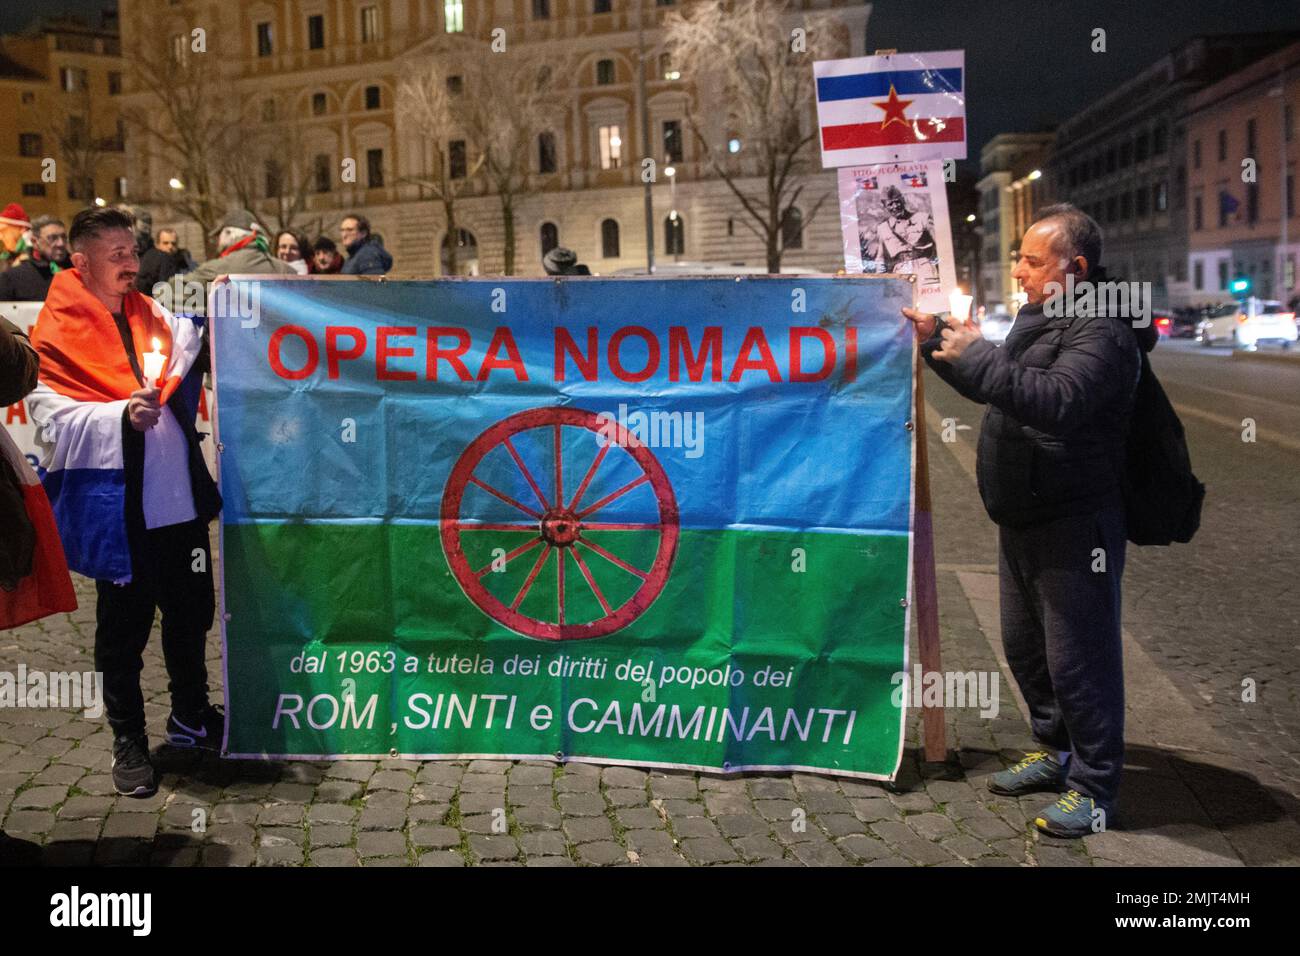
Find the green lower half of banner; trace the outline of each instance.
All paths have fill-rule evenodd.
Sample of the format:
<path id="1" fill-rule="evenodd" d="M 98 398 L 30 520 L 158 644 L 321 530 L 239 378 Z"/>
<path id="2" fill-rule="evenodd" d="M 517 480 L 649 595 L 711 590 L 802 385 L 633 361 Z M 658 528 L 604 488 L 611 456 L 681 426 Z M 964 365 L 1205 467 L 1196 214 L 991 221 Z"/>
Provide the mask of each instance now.
<path id="1" fill-rule="evenodd" d="M 683 531 L 667 579 L 652 604 L 620 630 L 587 640 L 542 640 L 510 631 L 469 599 L 451 568 L 436 524 L 340 523 L 234 524 L 223 529 L 229 753 L 244 755 L 545 755 L 721 769 L 768 766 L 805 767 L 889 777 L 898 767 L 902 726 L 894 676 L 904 671 L 908 551 L 907 536 L 776 531 Z M 658 538 L 643 531 L 611 531 L 589 536 L 617 562 L 584 548 L 585 573 L 568 549 L 554 549 L 539 568 L 541 546 L 504 562 L 529 535 L 464 536 L 467 565 L 501 603 L 535 620 L 557 620 L 560 557 L 564 558 L 565 621 L 599 621 L 606 614 L 595 588 L 614 611 L 644 583 L 622 566 L 643 570 L 652 565 Z"/>

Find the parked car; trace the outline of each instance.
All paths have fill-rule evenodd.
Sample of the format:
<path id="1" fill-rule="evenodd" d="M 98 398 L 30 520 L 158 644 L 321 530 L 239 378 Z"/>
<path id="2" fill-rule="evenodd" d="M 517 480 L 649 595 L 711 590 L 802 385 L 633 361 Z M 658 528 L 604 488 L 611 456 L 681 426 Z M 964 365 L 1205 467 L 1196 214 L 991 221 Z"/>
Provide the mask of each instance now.
<path id="1" fill-rule="evenodd" d="M 1224 306 L 1211 310 L 1198 325 L 1197 341 L 1206 346 L 1218 344 L 1249 350 L 1255 350 L 1261 342 L 1276 342 L 1286 349 L 1297 341 L 1298 336 L 1295 311 L 1286 311 L 1281 302 L 1250 297 L 1240 304 Z"/>
<path id="2" fill-rule="evenodd" d="M 1160 337 L 1171 337 L 1173 332 L 1173 319 L 1172 315 L 1166 313 L 1156 312 L 1152 314 L 1152 321 L 1155 326 Z"/>

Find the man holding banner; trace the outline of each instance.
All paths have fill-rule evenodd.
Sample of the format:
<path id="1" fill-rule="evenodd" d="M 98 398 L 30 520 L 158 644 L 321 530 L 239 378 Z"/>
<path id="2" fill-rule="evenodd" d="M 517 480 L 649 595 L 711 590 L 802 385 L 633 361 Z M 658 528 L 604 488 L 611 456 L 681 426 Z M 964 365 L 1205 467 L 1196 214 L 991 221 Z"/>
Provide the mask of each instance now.
<path id="1" fill-rule="evenodd" d="M 1123 321 L 1108 315 L 1049 318 L 1043 312 L 1050 290 L 1063 288 L 1067 273 L 1084 282 L 1101 257 L 1101 234 L 1096 222 L 1072 205 L 1048 207 L 1024 235 L 1014 273 L 1028 296 L 1003 347 L 993 346 L 971 322 L 950 325 L 909 308 L 902 313 L 914 323 L 924 357 L 932 369 L 966 398 L 989 406 L 982 425 L 977 456 L 977 479 L 986 510 L 999 527 L 1001 625 L 1008 662 L 1029 707 L 1033 733 L 1044 748 L 990 779 L 990 790 L 1013 797 L 1044 790 L 1062 794 L 1034 820 L 1039 829 L 1057 837 L 1080 837 L 1103 829 L 1114 808 L 1123 764 L 1124 705 L 1120 614 L 1126 531 L 1121 486 L 1126 430 L 1140 367 L 1137 340 Z"/>
<path id="2" fill-rule="evenodd" d="M 190 319 L 178 319 L 133 287 L 139 265 L 130 215 L 113 208 L 83 210 L 70 228 L 73 268 L 56 274 L 32 337 L 41 362 L 40 382 L 28 401 L 43 452 L 44 481 L 71 568 L 97 580 L 95 668 L 103 674 L 105 706 L 114 733 L 113 780 L 118 794 L 144 797 L 158 789 L 149 754 L 140 679 L 143 653 L 157 608 L 162 610 L 162 640 L 174 708 L 167 725 L 169 743 L 180 746 L 220 747 L 223 717 L 208 701 L 205 644 L 215 609 L 206 525 L 220 511 L 220 497 L 202 459 L 194 428 L 195 410 L 180 388 L 200 350 L 200 330 Z"/>

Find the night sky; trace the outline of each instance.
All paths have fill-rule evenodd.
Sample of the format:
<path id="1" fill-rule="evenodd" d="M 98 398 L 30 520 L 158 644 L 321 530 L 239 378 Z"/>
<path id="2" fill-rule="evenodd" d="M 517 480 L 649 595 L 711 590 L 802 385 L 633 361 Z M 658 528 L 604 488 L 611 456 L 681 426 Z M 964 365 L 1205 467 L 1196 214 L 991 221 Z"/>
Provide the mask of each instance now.
<path id="1" fill-rule="evenodd" d="M 1099 95 L 1133 75 L 1181 41 L 1198 34 L 1300 29 L 1300 2 L 1286 0 L 1011 0 L 874 0 L 867 36 L 867 50 L 896 47 L 899 51 L 966 49 L 970 158 L 977 162 L 980 145 L 998 132 L 1048 130 Z M 96 20 L 107 0 L 42 0 L 40 5 L 47 14 L 71 12 Z M 8 0 L 0 5 L 0 31 L 18 30 L 31 19 L 32 5 Z M 1107 53 L 1091 53 L 1091 32 L 1096 26 L 1107 30 Z"/>

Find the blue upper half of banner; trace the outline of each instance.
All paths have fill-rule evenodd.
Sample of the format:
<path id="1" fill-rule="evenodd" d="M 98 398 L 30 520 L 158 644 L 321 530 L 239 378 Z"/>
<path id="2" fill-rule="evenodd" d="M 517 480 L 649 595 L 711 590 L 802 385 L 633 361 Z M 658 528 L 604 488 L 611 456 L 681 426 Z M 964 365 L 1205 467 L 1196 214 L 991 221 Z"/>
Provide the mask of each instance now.
<path id="1" fill-rule="evenodd" d="M 899 96 L 961 92 L 963 88 L 962 68 L 955 67 L 913 70 L 892 70 L 817 78 L 816 99 L 821 102 L 888 96 L 892 87 Z"/>
<path id="2" fill-rule="evenodd" d="M 857 277 L 372 281 L 233 279 L 224 305 L 214 298 L 212 326 L 217 425 L 226 523 L 332 521 L 437 523 L 456 462 L 473 459 L 461 472 L 460 521 L 489 523 L 534 520 L 557 502 L 594 512 L 583 520 L 639 523 L 660 517 L 668 483 L 684 529 L 800 529 L 852 533 L 908 533 L 911 508 L 913 335 L 899 309 L 912 301 L 911 283 L 897 278 Z M 630 449 L 642 443 L 662 473 Z M 557 407 L 586 412 L 555 418 Z"/>

